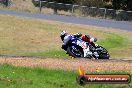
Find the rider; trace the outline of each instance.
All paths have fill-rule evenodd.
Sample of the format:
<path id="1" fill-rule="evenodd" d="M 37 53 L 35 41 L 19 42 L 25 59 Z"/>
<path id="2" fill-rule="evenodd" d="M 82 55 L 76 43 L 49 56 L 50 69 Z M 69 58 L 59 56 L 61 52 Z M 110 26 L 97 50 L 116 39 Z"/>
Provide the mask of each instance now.
<path id="1" fill-rule="evenodd" d="M 97 39 L 88 35 L 82 35 L 81 33 L 77 33 L 72 35 L 68 34 L 66 31 L 62 31 L 60 35 L 61 39 L 63 42 L 62 49 L 66 50 L 66 46 L 69 40 L 74 37 L 81 38 L 83 41 L 88 42 L 94 46 L 95 46 L 93 42 L 96 42 L 97 40 Z M 84 57 L 88 57 L 86 56 L 91 55 L 93 54 L 90 50 L 88 45 L 85 45 L 87 46 L 83 48 L 84 53 Z"/>

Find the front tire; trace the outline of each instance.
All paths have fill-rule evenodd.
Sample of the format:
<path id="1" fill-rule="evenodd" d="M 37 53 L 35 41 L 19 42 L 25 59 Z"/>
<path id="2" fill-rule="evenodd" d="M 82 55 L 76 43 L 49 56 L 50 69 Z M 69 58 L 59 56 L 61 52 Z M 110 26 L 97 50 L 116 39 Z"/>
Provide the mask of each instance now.
<path id="1" fill-rule="evenodd" d="M 86 78 L 83 76 L 77 76 L 76 80 L 78 84 L 82 86 L 86 84 Z"/>
<path id="2" fill-rule="evenodd" d="M 99 55 L 98 59 L 109 59 L 110 57 L 109 53 L 108 52 L 104 47 L 101 46 L 97 47 L 103 49 L 100 51 L 98 51 Z"/>
<path id="3" fill-rule="evenodd" d="M 68 55 L 73 57 L 76 58 L 82 58 L 83 56 L 82 50 L 77 46 L 68 46 L 67 51 L 67 53 L 70 54 Z"/>

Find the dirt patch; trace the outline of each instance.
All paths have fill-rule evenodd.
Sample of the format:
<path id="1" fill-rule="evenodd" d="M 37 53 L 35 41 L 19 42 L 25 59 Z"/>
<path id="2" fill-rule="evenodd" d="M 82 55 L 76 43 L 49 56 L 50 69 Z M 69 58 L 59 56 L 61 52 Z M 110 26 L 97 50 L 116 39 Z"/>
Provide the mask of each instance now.
<path id="1" fill-rule="evenodd" d="M 83 59 L 79 60 L 75 59 L 77 60 L 66 59 L 44 58 L 37 58 L 23 57 L 25 58 L 21 57 L 0 57 L 0 63 L 2 64 L 6 63 L 11 64 L 17 66 L 35 67 L 41 67 L 53 69 L 57 69 L 72 70 L 78 70 L 78 67 L 81 66 L 87 71 L 91 72 L 96 71 L 100 72 L 105 71 L 119 71 L 132 72 L 132 61 L 128 60 L 89 60 Z"/>

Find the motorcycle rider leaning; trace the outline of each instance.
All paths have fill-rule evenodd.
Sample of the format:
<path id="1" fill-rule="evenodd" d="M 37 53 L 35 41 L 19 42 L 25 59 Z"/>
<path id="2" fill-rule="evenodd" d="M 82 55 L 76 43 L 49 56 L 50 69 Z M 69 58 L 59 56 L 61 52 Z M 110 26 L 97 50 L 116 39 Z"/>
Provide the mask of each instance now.
<path id="1" fill-rule="evenodd" d="M 97 40 L 97 39 L 88 35 L 82 35 L 81 33 L 77 33 L 72 35 L 68 34 L 66 31 L 62 31 L 60 35 L 61 39 L 63 42 L 62 49 L 66 50 L 66 46 L 67 44 L 71 38 L 80 38 L 84 41 L 89 43 L 93 46 L 96 47 L 96 45 L 92 42 L 96 42 Z M 86 47 L 83 47 L 84 55 L 84 57 L 86 57 L 93 54 L 90 50 L 89 47 L 90 46 L 86 43 L 85 42 L 86 46 L 85 44 Z"/>

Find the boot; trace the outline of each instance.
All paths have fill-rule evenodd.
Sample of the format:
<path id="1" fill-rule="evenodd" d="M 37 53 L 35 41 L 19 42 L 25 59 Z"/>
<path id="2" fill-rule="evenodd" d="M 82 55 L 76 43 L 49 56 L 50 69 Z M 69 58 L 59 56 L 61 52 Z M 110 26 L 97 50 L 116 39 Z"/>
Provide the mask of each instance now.
<path id="1" fill-rule="evenodd" d="M 97 59 L 99 56 L 97 52 L 96 52 L 94 52 L 94 54 L 96 57 Z"/>
<path id="2" fill-rule="evenodd" d="M 84 53 L 84 57 L 91 56 L 93 54 L 89 49 L 89 47 L 85 49 L 83 49 Z"/>

